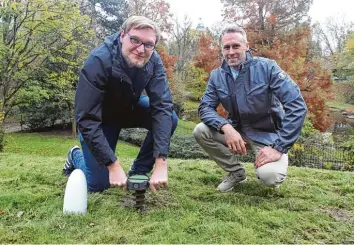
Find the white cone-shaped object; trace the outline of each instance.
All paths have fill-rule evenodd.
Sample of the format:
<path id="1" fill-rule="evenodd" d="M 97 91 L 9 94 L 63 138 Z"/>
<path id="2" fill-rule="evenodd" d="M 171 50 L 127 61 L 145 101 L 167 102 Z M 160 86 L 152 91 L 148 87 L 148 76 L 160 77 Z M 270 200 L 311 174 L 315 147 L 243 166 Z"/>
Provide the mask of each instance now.
<path id="1" fill-rule="evenodd" d="M 87 210 L 87 187 L 86 178 L 83 172 L 79 169 L 75 169 L 70 175 L 67 183 L 64 197 L 63 212 L 64 213 L 66 213 L 85 214 Z"/>

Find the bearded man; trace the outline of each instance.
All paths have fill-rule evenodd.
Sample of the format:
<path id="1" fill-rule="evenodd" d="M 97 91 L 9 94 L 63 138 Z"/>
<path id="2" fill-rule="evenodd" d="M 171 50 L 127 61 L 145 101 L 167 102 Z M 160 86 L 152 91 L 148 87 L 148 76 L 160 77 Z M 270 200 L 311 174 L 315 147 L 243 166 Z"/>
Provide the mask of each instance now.
<path id="1" fill-rule="evenodd" d="M 89 191 L 94 192 L 105 190 L 112 185 L 126 188 L 127 176 L 115 154 L 119 134 L 122 128 L 144 128 L 149 130 L 140 151 L 127 175 L 149 174 L 154 167 L 150 180 L 150 189 L 155 191 L 166 186 L 168 179 L 167 157 L 170 143 L 170 139 L 177 125 L 178 119 L 176 114 L 173 110 L 173 103 L 164 67 L 161 59 L 155 49 L 160 37 L 160 32 L 156 24 L 148 18 L 141 16 L 132 16 L 123 23 L 121 31 L 107 38 L 104 43 L 94 49 L 87 59 L 81 71 L 75 97 L 75 116 L 78 127 L 81 149 L 77 146 L 73 146 L 69 150 L 63 172 L 67 177 L 75 169 L 81 169 L 85 174 Z"/>

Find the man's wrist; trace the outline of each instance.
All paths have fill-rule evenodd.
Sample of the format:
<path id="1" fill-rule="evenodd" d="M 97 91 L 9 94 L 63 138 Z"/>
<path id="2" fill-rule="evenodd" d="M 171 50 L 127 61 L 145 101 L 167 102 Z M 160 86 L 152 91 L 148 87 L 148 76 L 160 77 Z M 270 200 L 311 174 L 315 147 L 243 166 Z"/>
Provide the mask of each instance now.
<path id="1" fill-rule="evenodd" d="M 166 157 L 160 156 L 155 159 L 155 164 L 162 165 L 166 165 L 167 164 Z"/>
<path id="2" fill-rule="evenodd" d="M 227 123 L 228 124 L 224 124 L 221 128 L 221 132 L 225 133 L 227 130 L 233 128 L 233 126 L 232 125 Z"/>
<path id="3" fill-rule="evenodd" d="M 111 171 L 115 169 L 120 167 L 120 165 L 119 161 L 116 161 L 108 165 L 107 166 L 108 170 Z"/>
<path id="4" fill-rule="evenodd" d="M 272 148 L 283 154 L 286 154 L 287 152 L 287 150 L 286 150 L 282 147 L 279 145 L 275 144 L 271 146 Z"/>

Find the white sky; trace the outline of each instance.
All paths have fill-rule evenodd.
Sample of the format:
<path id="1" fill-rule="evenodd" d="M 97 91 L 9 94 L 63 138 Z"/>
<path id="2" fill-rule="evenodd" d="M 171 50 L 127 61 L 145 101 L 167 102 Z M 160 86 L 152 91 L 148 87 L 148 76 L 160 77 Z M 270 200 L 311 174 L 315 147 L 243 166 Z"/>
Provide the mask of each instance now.
<path id="1" fill-rule="evenodd" d="M 201 17 L 202 21 L 206 27 L 209 27 L 216 22 L 222 20 L 221 13 L 222 15 L 222 5 L 220 0 L 165 0 L 170 3 L 171 11 L 181 22 L 186 14 L 192 21 L 195 28 L 198 22 Z M 335 17 L 339 15 L 344 16 L 346 20 L 350 20 L 354 21 L 355 9 L 355 0 L 313 0 L 313 4 L 309 12 L 313 22 L 317 21 L 322 22 L 328 17 Z"/>

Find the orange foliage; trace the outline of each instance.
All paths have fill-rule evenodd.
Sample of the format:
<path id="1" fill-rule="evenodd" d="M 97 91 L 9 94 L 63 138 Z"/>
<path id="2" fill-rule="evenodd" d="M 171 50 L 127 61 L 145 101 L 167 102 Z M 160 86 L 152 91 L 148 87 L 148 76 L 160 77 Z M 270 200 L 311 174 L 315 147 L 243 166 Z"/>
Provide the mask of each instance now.
<path id="1" fill-rule="evenodd" d="M 216 44 L 212 42 L 212 37 L 206 34 L 203 34 L 200 38 L 198 45 L 198 50 L 197 54 L 194 58 L 194 66 L 202 69 L 209 74 L 214 69 L 220 66 L 221 63 L 220 58 L 221 51 L 219 46 Z M 228 112 L 224 109 L 222 105 L 220 104 L 217 108 L 217 113 L 221 116 L 225 118 L 227 118 L 228 114 Z M 209 76 L 205 78 L 206 83 L 207 82 L 209 78 Z"/>
<path id="2" fill-rule="evenodd" d="M 277 22 L 277 17 L 274 15 L 269 16 L 271 17 L 266 18 L 266 21 L 271 24 L 275 25 Z"/>
<path id="3" fill-rule="evenodd" d="M 301 28 L 292 33 L 275 37 L 266 32 L 252 32 L 248 33 L 248 38 L 252 47 L 256 49 L 255 55 L 265 57 L 276 60 L 278 64 L 284 71 L 288 73 L 291 77 L 299 86 L 303 96 L 307 104 L 308 110 L 311 114 L 313 124 L 318 130 L 325 131 L 331 123 L 328 109 L 325 104 L 325 100 L 332 98 L 332 87 L 330 71 L 323 69 L 319 63 L 309 59 L 308 56 L 310 47 L 309 42 L 311 35 L 310 29 L 306 27 L 305 28 Z"/>
<path id="4" fill-rule="evenodd" d="M 168 52 L 166 50 L 163 46 L 158 46 L 157 48 L 157 52 L 158 52 L 161 58 L 166 71 L 167 77 L 171 87 L 174 87 L 175 83 L 174 74 L 173 74 L 175 70 L 175 64 L 178 58 L 177 56 L 169 56 Z"/>
<path id="5" fill-rule="evenodd" d="M 221 51 L 218 45 L 212 42 L 212 37 L 206 34 L 203 34 L 200 38 L 198 45 L 198 50 L 197 54 L 194 58 L 194 66 L 198 68 L 202 68 L 205 72 L 209 73 L 214 69 L 221 65 L 220 64 L 220 59 L 219 59 Z M 207 77 L 206 82 L 208 79 Z"/>

